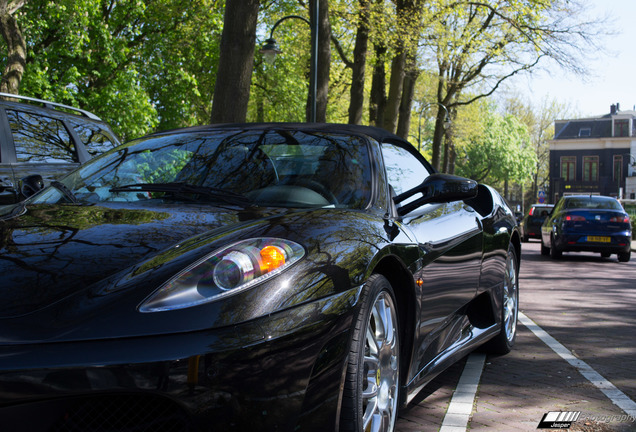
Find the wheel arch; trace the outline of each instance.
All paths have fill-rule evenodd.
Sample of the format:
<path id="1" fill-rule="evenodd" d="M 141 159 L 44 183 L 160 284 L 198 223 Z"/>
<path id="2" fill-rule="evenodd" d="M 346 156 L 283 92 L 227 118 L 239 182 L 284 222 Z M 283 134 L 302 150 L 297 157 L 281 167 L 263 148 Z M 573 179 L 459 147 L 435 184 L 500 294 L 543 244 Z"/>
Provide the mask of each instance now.
<path id="1" fill-rule="evenodd" d="M 518 271 L 520 269 L 521 257 L 521 239 L 520 234 L 518 230 L 514 230 L 512 233 L 510 240 L 510 244 L 512 244 L 515 250 L 516 254 L 517 267 Z"/>
<path id="2" fill-rule="evenodd" d="M 392 286 L 396 299 L 399 317 L 401 344 L 401 361 L 400 359 L 402 373 L 400 379 L 403 390 L 405 383 L 409 381 L 407 376 L 412 356 L 417 301 L 414 281 L 412 275 L 401 261 L 396 256 L 386 256 L 379 261 L 373 269 L 373 273 L 380 274 L 386 278 Z M 406 400 L 404 391 L 401 391 L 400 404 Z"/>

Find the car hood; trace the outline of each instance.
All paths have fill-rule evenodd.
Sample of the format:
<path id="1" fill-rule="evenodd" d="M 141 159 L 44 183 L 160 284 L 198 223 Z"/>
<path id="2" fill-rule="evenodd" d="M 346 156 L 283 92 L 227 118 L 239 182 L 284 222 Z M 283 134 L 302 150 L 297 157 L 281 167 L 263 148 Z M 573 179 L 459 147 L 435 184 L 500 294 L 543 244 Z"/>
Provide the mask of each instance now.
<path id="1" fill-rule="evenodd" d="M 249 211 L 233 208 L 221 208 L 191 204 L 180 207 L 174 204 L 109 203 L 108 205 L 20 205 L 5 209 L 0 216 L 0 318 L 18 317 L 29 314 L 128 269 L 132 266 L 159 254 L 174 245 L 202 234 L 213 235 L 216 230 L 220 234 L 237 229 L 280 213 L 285 210 Z"/>

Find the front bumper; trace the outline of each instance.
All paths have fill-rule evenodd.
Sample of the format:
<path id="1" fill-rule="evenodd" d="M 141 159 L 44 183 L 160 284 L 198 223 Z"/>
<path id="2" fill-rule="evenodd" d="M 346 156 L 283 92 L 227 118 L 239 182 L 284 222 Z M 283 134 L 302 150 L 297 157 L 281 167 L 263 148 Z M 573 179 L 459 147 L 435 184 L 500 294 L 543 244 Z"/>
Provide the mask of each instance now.
<path id="1" fill-rule="evenodd" d="M 352 319 L 359 296 L 359 287 L 237 326 L 214 330 L 152 337 L 31 345 L 7 345 L 0 347 L 0 415 L 3 431 L 97 430 L 196 431 L 213 430 L 236 431 L 334 430 L 337 426 L 340 389 L 346 364 Z"/>

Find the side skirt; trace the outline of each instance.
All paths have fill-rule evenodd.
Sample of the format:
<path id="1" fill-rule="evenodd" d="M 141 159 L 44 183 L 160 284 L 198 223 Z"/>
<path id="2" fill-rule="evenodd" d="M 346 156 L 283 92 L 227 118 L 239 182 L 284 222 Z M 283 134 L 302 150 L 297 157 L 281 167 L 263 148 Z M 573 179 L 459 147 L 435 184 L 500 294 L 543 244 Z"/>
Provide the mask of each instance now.
<path id="1" fill-rule="evenodd" d="M 402 390 L 402 394 L 406 396 L 403 402 L 403 406 L 408 405 L 426 385 L 447 368 L 458 361 L 479 346 L 499 333 L 501 327 L 500 323 L 482 329 L 472 326 L 464 332 L 464 336 L 437 356 L 420 371 Z"/>

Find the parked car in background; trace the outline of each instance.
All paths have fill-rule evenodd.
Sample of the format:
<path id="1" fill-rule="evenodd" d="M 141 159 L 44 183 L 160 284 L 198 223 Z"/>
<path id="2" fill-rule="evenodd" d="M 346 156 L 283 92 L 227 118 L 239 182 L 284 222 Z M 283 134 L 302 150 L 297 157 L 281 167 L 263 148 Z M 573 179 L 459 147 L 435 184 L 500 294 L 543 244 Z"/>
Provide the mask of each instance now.
<path id="1" fill-rule="evenodd" d="M 544 222 L 541 229 L 542 237 L 541 254 L 550 255 L 554 258 L 559 258 L 563 252 L 598 252 L 604 257 L 608 257 L 612 254 L 617 254 L 618 261 L 625 262 L 630 261 L 632 235 L 630 219 L 618 200 L 612 197 L 588 195 L 563 196 L 555 206 L 552 212 Z"/>
<path id="2" fill-rule="evenodd" d="M 111 149 L 121 143 L 110 127 L 95 115 L 87 111 L 48 101 L 12 94 L 0 93 L 0 205 L 8 204 L 20 201 L 49 183 L 53 180 L 61 177 L 96 155 Z"/>
<path id="3" fill-rule="evenodd" d="M 0 208 L 0 419 L 7 430 L 133 431 L 213 430 L 226 431 L 393 431 L 399 407 L 411 401 L 433 377 L 480 345 L 501 355 L 514 346 L 518 311 L 520 239 L 513 213 L 494 189 L 465 178 L 437 173 L 411 144 L 381 128 L 304 123 L 217 125 L 164 132 L 138 139 L 96 158 L 25 201 Z"/>
<path id="4" fill-rule="evenodd" d="M 520 224 L 520 232 L 522 236 L 522 240 L 525 242 L 529 241 L 529 238 L 541 239 L 541 226 L 552 210 L 554 206 L 553 204 L 532 204 L 532 205 L 528 213 L 522 220 Z"/>

